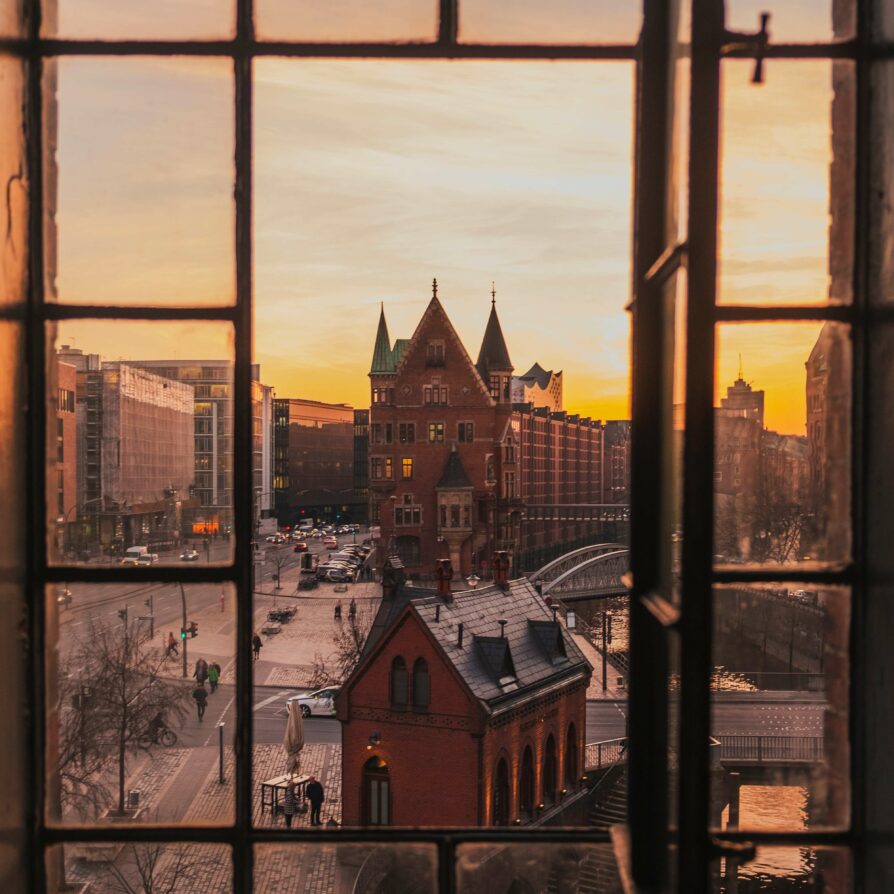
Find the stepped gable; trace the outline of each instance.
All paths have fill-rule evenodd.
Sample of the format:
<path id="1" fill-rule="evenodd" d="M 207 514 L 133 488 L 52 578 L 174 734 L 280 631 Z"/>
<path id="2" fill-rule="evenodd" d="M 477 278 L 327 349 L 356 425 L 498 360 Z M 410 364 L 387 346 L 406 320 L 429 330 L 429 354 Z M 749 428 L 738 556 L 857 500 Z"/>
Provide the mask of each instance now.
<path id="1" fill-rule="evenodd" d="M 502 331 L 495 305 L 495 301 L 493 299 L 490 313 L 476 364 L 478 372 L 484 382 L 489 382 L 490 371 L 512 371 L 513 367 Z"/>
<path id="2" fill-rule="evenodd" d="M 436 485 L 436 489 L 450 489 L 473 488 L 473 483 L 469 478 L 461 461 L 456 444 L 454 441 L 441 477 Z"/>

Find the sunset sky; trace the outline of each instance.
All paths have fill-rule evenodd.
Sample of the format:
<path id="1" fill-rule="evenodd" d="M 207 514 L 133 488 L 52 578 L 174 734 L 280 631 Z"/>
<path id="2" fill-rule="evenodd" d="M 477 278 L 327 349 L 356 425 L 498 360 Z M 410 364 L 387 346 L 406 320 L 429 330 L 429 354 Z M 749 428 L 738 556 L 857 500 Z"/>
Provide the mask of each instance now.
<path id="1" fill-rule="evenodd" d="M 602 418 L 627 417 L 632 152 L 633 70 L 629 63 L 461 63 L 262 60 L 255 69 L 255 232 L 256 360 L 277 394 L 368 405 L 368 369 L 380 301 L 384 303 L 392 338 L 410 336 L 431 294 L 431 278 L 438 277 L 443 304 L 474 359 L 489 309 L 492 280 L 511 357 L 520 372 L 535 362 L 564 371 L 566 409 Z M 223 60 L 69 59 L 60 62 L 58 294 L 63 301 L 171 304 L 233 301 L 232 68 Z M 830 63 L 772 61 L 762 87 L 749 85 L 750 64 L 726 63 L 720 300 L 742 303 L 824 301 L 827 293 Z M 735 378 L 741 351 L 747 380 L 767 392 L 767 425 L 782 431 L 804 431 L 804 363 L 819 330 L 814 325 L 728 327 L 721 332 L 717 382 L 722 390 Z M 59 339 L 108 357 L 219 356 L 220 338 L 166 326 L 141 329 L 60 326 Z M 735 14 L 750 17 L 753 4 L 741 3 Z"/>

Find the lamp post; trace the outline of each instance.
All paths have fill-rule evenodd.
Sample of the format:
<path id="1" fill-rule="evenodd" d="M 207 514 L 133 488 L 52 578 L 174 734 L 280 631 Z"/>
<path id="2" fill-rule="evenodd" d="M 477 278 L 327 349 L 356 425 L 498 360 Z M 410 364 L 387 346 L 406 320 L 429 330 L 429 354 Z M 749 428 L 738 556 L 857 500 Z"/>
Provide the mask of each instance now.
<path id="1" fill-rule="evenodd" d="M 602 689 L 604 693 L 607 689 L 607 646 L 610 640 L 611 611 L 605 610 L 602 613 Z"/>
<path id="2" fill-rule="evenodd" d="M 183 636 L 182 632 L 187 629 L 187 607 L 185 590 L 181 582 L 179 585 L 181 596 L 182 610 L 181 642 L 182 648 L 182 675 L 185 679 L 188 674 L 187 649 L 187 637 Z"/>

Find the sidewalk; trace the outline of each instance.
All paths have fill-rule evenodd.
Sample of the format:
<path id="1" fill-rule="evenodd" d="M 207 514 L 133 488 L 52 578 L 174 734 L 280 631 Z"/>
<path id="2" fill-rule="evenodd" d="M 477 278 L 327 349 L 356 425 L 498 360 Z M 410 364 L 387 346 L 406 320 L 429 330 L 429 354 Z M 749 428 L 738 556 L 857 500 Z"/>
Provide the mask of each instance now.
<path id="1" fill-rule="evenodd" d="M 595 648 L 586 637 L 579 633 L 573 631 L 569 631 L 577 644 L 594 669 L 586 695 L 587 700 L 627 701 L 627 687 L 618 686 L 618 681 L 623 678 L 621 674 L 609 661 L 606 671 L 607 688 L 604 692 L 602 688 L 603 658 L 601 651 Z"/>

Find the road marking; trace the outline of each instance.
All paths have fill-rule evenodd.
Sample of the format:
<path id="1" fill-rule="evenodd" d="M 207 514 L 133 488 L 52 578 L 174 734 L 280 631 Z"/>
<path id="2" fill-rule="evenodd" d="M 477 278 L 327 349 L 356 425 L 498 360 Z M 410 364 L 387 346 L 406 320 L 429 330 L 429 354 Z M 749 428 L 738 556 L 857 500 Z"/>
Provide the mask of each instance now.
<path id="1" fill-rule="evenodd" d="M 213 730 L 205 741 L 203 746 L 207 747 L 211 743 L 211 739 L 219 736 L 217 729 L 221 724 L 225 716 L 235 700 L 235 693 L 229 701 L 219 716 L 217 721 L 214 726 Z"/>
<path id="2" fill-rule="evenodd" d="M 252 710 L 256 711 L 276 701 L 284 696 L 289 694 L 290 690 L 282 691 L 254 705 Z"/>

